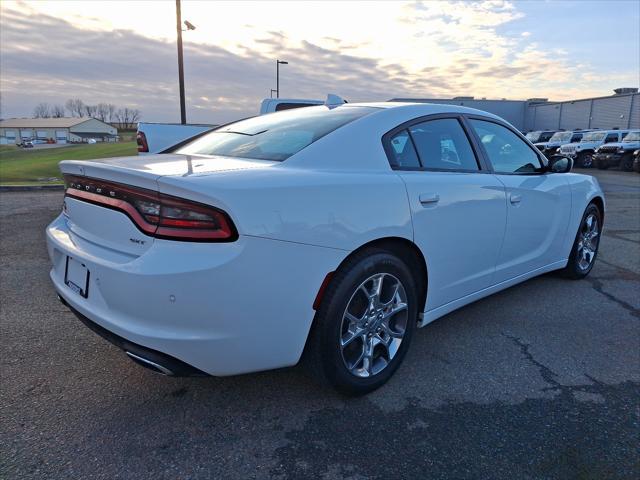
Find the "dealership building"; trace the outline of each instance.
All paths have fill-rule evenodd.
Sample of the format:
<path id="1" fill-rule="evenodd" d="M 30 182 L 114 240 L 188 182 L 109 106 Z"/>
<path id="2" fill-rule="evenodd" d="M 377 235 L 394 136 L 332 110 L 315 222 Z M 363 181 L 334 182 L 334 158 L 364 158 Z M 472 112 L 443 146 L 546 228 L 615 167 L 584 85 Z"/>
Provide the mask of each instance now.
<path id="1" fill-rule="evenodd" d="M 390 101 L 448 104 L 460 105 L 486 111 L 502 117 L 523 132 L 538 130 L 614 129 L 640 129 L 640 95 L 637 88 L 621 88 L 614 90 L 615 95 L 558 102 L 552 102 L 544 98 L 533 98 L 526 100 L 509 100 L 477 99 L 473 97 L 456 97 L 449 99 L 395 98 Z"/>
<path id="2" fill-rule="evenodd" d="M 93 138 L 97 141 L 116 141 L 118 137 L 118 130 L 109 124 L 93 118 L 20 118 L 0 120 L 0 144 L 17 144 L 29 140 L 53 140 L 57 143 L 81 143 Z"/>

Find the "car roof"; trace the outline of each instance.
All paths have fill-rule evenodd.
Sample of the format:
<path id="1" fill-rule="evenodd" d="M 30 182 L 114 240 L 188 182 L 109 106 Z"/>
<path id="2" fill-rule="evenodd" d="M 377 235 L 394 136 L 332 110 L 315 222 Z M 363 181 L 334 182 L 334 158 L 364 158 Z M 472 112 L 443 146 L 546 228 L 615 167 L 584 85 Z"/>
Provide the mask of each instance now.
<path id="1" fill-rule="evenodd" d="M 417 116 L 444 113 L 463 113 L 479 115 L 504 121 L 502 118 L 489 112 L 459 105 L 449 104 L 436 104 L 417 102 L 364 102 L 362 103 L 347 103 L 335 108 L 365 107 L 391 110 L 409 110 Z"/>

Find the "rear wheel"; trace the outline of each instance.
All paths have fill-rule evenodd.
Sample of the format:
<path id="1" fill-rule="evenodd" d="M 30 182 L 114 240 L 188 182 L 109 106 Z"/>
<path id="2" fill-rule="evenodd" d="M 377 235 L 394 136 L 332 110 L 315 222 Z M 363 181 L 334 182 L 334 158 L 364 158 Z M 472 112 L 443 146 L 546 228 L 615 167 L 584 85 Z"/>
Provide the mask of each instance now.
<path id="1" fill-rule="evenodd" d="M 600 236 L 602 229 L 602 215 L 597 206 L 593 203 L 588 206 L 583 215 L 567 265 L 562 271 L 566 277 L 574 279 L 580 279 L 586 277 L 590 272 L 593 267 L 598 251 Z"/>
<path id="2" fill-rule="evenodd" d="M 593 164 L 593 154 L 589 152 L 582 152 L 578 154 L 576 163 L 578 167 L 587 168 L 591 168 Z"/>
<path id="3" fill-rule="evenodd" d="M 305 354 L 305 362 L 316 378 L 323 383 L 328 383 L 343 393 L 358 395 L 367 393 L 383 385 L 394 373 L 402 361 L 408 349 L 417 321 L 417 296 L 416 283 L 410 271 L 401 259 L 384 250 L 373 248 L 361 252 L 350 259 L 337 271 L 328 287 L 316 316 Z"/>

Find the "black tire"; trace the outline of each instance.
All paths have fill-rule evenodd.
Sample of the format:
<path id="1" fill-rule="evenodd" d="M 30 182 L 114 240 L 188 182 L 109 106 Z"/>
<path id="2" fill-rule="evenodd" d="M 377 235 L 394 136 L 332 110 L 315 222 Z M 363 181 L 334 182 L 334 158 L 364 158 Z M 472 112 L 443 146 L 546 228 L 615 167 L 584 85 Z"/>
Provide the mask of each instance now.
<path id="1" fill-rule="evenodd" d="M 400 258 L 382 248 L 368 248 L 347 259 L 335 273 L 324 293 L 321 304 L 317 312 L 304 354 L 303 362 L 314 378 L 322 384 L 331 385 L 340 392 L 350 395 L 362 395 L 377 389 L 390 379 L 401 363 L 409 347 L 417 323 L 418 315 L 417 308 L 418 302 L 417 283 L 408 267 Z M 406 295 L 407 308 L 403 327 L 404 333 L 392 359 L 389 352 L 385 358 L 378 350 L 373 350 L 378 356 L 373 358 L 378 364 L 389 361 L 382 370 L 368 377 L 360 377 L 350 371 L 343 356 L 348 347 L 341 347 L 340 342 L 344 335 L 350 333 L 344 331 L 343 316 L 358 292 L 361 285 L 370 278 L 383 273 L 385 278 L 399 280 Z M 367 351 L 365 343 L 366 335 L 351 343 L 356 348 L 362 343 L 361 354 Z M 365 363 L 362 368 L 366 371 Z"/>
<path id="2" fill-rule="evenodd" d="M 587 276 L 593 268 L 597 256 L 602 229 L 602 214 L 597 206 L 592 202 L 586 209 L 582 217 L 569 258 L 567 266 L 561 272 L 564 277 L 572 279 L 581 279 Z M 587 220 L 592 214 L 597 220 L 597 235 L 595 238 L 595 243 L 590 243 L 594 248 L 594 252 L 589 263 L 585 269 L 582 254 L 582 245 L 584 241 L 583 235 L 586 230 Z"/>
<path id="3" fill-rule="evenodd" d="M 632 156 L 630 155 L 624 155 L 621 160 L 620 163 L 620 168 L 622 171 L 626 171 L 628 172 L 633 171 L 634 165 L 634 160 Z"/>
<path id="4" fill-rule="evenodd" d="M 638 173 L 640 173 L 640 158 L 635 158 L 633 162 L 633 170 Z"/>
<path id="5" fill-rule="evenodd" d="M 577 157 L 576 159 L 576 163 L 578 167 L 585 168 L 591 168 L 593 165 L 593 153 L 591 152 L 580 152 Z"/>
<path id="6" fill-rule="evenodd" d="M 600 170 L 605 170 L 609 168 L 609 164 L 604 161 L 602 161 L 598 159 L 594 159 L 593 162 L 593 166 Z"/>

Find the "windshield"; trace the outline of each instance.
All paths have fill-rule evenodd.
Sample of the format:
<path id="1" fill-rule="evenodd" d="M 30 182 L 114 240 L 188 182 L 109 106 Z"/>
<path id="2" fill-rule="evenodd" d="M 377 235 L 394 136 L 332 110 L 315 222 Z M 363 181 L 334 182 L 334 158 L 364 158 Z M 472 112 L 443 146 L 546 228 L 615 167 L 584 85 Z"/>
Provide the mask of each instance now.
<path id="1" fill-rule="evenodd" d="M 256 117 L 232 123 L 209 133 L 178 149 L 175 153 L 193 155 L 211 155 L 279 161 L 283 161 L 332 131 L 350 122 L 375 111 L 373 107 L 355 107 L 343 106 L 331 109 L 324 106 L 317 106 L 284 111 Z"/>
<path id="2" fill-rule="evenodd" d="M 537 142 L 542 132 L 538 131 L 533 131 L 535 132 L 530 132 L 526 134 L 526 138 L 532 142 L 533 143 Z"/>
<path id="3" fill-rule="evenodd" d="M 550 138 L 549 142 L 563 142 L 571 140 L 572 132 L 568 131 L 570 132 L 557 132 Z"/>
<path id="4" fill-rule="evenodd" d="M 624 137 L 623 142 L 635 142 L 640 141 L 640 131 L 633 131 L 631 132 L 630 132 Z"/>
<path id="5" fill-rule="evenodd" d="M 601 141 L 605 138 L 606 132 L 592 132 L 585 134 L 582 139 L 581 142 L 597 142 Z"/>

